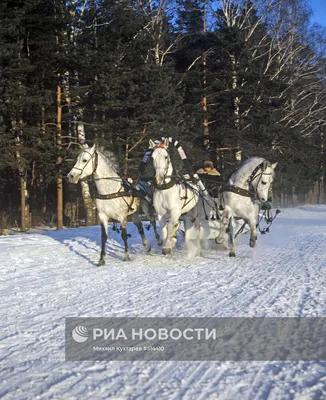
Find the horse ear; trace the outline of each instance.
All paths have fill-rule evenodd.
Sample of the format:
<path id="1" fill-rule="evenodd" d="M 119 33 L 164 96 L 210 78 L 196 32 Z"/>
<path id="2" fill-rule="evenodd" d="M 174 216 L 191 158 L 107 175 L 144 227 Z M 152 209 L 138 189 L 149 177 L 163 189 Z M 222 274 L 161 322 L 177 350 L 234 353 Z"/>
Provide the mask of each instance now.
<path id="1" fill-rule="evenodd" d="M 278 164 L 278 162 L 277 162 L 273 164 L 272 163 L 272 168 L 275 169 Z"/>
<path id="2" fill-rule="evenodd" d="M 90 152 L 94 152 L 96 149 L 96 144 L 94 144 L 90 150 L 92 151 Z"/>
<path id="3" fill-rule="evenodd" d="M 264 161 L 262 164 L 262 170 L 263 172 L 266 171 L 267 167 L 268 169 L 269 163 L 268 161 Z"/>
<path id="4" fill-rule="evenodd" d="M 169 140 L 170 139 L 166 138 L 164 140 L 164 145 L 167 149 L 169 145 Z"/>
<path id="5" fill-rule="evenodd" d="M 149 142 L 149 148 L 151 149 L 155 148 L 156 145 L 155 144 L 153 141 L 153 140 L 150 139 Z"/>
<path id="6" fill-rule="evenodd" d="M 82 148 L 86 150 L 90 148 L 89 147 L 87 143 L 86 142 L 81 144 Z"/>

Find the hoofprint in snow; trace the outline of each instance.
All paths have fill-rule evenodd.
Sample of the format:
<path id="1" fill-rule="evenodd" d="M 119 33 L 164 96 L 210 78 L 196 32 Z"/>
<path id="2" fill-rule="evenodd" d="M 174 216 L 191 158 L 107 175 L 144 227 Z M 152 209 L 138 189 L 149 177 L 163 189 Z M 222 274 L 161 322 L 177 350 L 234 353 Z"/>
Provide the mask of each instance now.
<path id="1" fill-rule="evenodd" d="M 0 237 L 1 286 L 0 353 L 0 399 L 135 399 L 276 399 L 326 399 L 326 363 L 320 362 L 71 362 L 64 362 L 64 318 L 81 316 L 104 317 L 142 316 L 147 317 L 203 317 L 296 316 L 301 317 L 326 316 L 326 206 L 308 206 L 284 210 L 274 223 L 270 234 L 258 237 L 257 248 L 251 249 L 248 245 L 249 235 L 241 236 L 236 259 L 228 258 L 228 251 L 204 250 L 202 257 L 191 260 L 185 255 L 180 237 L 175 251 L 172 255 L 162 256 L 151 231 L 147 232 L 153 247 L 152 255 L 145 254 L 135 229 L 129 224 L 132 261 L 128 263 L 122 262 L 123 248 L 121 238 L 111 228 L 107 248 L 107 265 L 101 268 L 96 266 L 100 249 L 100 227 L 95 227 Z"/>

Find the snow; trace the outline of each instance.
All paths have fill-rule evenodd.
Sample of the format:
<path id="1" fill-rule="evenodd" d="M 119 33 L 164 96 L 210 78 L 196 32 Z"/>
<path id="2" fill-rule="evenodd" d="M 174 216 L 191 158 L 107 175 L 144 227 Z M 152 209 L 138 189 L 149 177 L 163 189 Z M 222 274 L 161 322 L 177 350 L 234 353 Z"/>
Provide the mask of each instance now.
<path id="1" fill-rule="evenodd" d="M 182 239 L 178 238 L 178 248 L 169 256 L 162 256 L 151 231 L 145 231 L 153 247 L 151 255 L 146 255 L 134 226 L 129 225 L 132 261 L 123 263 L 123 246 L 119 235 L 110 229 L 105 267 L 97 267 L 100 248 L 100 227 L 94 227 L 0 237 L 0 292 L 1 296 L 0 341 L 0 399 L 134 399 L 138 398 L 155 399 L 163 398 L 176 399 L 326 399 L 326 362 L 101 362 L 65 362 L 64 357 L 64 317 L 106 317 L 122 316 L 165 317 L 239 317 L 260 316 L 301 317 L 326 317 L 326 206 L 305 206 L 283 210 L 274 222 L 269 234 L 259 235 L 256 249 L 248 247 L 249 236 L 243 234 L 236 249 L 238 258 L 229 258 L 227 251 L 217 251 L 214 247 L 203 250 L 203 256 L 190 260 L 182 248 Z"/>

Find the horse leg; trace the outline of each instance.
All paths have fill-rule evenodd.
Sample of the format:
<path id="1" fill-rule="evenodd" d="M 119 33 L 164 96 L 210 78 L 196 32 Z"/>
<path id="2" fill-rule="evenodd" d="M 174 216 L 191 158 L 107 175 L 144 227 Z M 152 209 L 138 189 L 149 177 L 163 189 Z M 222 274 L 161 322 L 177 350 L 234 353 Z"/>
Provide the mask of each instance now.
<path id="1" fill-rule="evenodd" d="M 250 247 L 254 248 L 256 245 L 257 238 L 256 223 L 256 218 L 254 217 L 250 218 L 249 218 L 247 222 L 249 224 L 250 230 L 250 238 L 249 243 Z"/>
<path id="2" fill-rule="evenodd" d="M 151 213 L 150 216 L 150 222 L 153 227 L 155 235 L 155 236 L 158 246 L 162 246 L 163 241 L 160 236 L 157 229 L 156 221 L 154 213 Z"/>
<path id="3" fill-rule="evenodd" d="M 200 242 L 200 220 L 197 208 L 196 206 L 193 210 L 188 213 L 188 218 L 185 218 L 185 242 L 188 255 L 189 258 L 192 258 L 197 255 L 202 256 Z M 194 212 L 195 208 L 197 210 L 196 215 Z"/>
<path id="4" fill-rule="evenodd" d="M 233 217 L 230 217 L 228 226 L 227 231 L 228 231 L 229 247 L 229 257 L 235 257 L 235 245 L 234 236 L 233 221 Z"/>
<path id="5" fill-rule="evenodd" d="M 127 239 L 128 241 L 127 228 L 127 219 L 126 219 L 121 222 L 121 228 L 122 232 L 121 236 L 124 242 L 125 251 L 125 255 L 123 261 L 129 261 L 130 259 L 129 251 L 128 246 Z"/>
<path id="6" fill-rule="evenodd" d="M 176 210 L 172 210 L 170 214 L 170 217 L 167 226 L 167 238 L 164 248 L 163 246 L 162 254 L 170 254 L 175 245 L 177 240 L 176 233 L 179 227 L 180 222 L 179 221 L 180 214 Z"/>
<path id="7" fill-rule="evenodd" d="M 202 251 L 200 241 L 200 221 L 199 214 L 195 221 L 196 238 L 196 242 L 197 254 L 198 256 L 202 256 Z"/>
<path id="8" fill-rule="evenodd" d="M 220 230 L 219 235 L 215 238 L 215 242 L 218 244 L 220 244 L 224 242 L 225 238 L 225 234 L 227 229 L 229 225 L 230 218 L 230 214 L 229 210 L 224 210 L 224 211 L 220 220 Z"/>
<path id="9" fill-rule="evenodd" d="M 161 246 L 162 244 L 162 240 L 157 230 L 157 228 L 155 216 L 155 210 L 153 206 L 146 200 L 142 200 L 141 202 L 141 206 L 145 215 L 149 218 L 150 223 L 152 226 L 154 230 L 156 240 L 158 245 Z"/>
<path id="10" fill-rule="evenodd" d="M 150 204 L 148 204 L 147 209 L 148 210 L 146 214 L 149 216 L 149 219 L 152 226 L 154 230 L 155 236 L 158 246 L 162 246 L 163 241 L 160 236 L 158 232 L 156 222 L 155 215 L 155 211 L 154 207 Z"/>
<path id="11" fill-rule="evenodd" d="M 163 247 L 162 254 L 166 254 L 163 251 L 166 246 L 167 236 L 167 218 L 166 214 L 164 215 L 158 215 L 158 221 L 161 229 L 162 235 L 162 243 Z"/>
<path id="12" fill-rule="evenodd" d="M 142 239 L 142 243 L 145 248 L 147 252 L 149 252 L 151 251 L 151 247 L 148 243 L 145 236 L 143 226 L 139 216 L 136 212 L 135 214 L 132 215 L 132 217 L 133 221 L 137 228 L 140 235 Z"/>
<path id="13" fill-rule="evenodd" d="M 100 259 L 98 264 L 99 266 L 103 266 L 105 265 L 105 261 L 104 259 L 105 255 L 105 251 L 106 243 L 108 235 L 108 220 L 105 214 L 99 214 L 99 218 L 101 227 L 101 248 Z"/>
<path id="14" fill-rule="evenodd" d="M 176 224 L 173 226 L 171 239 L 172 245 L 172 250 L 175 246 L 177 241 L 177 232 L 179 229 L 180 225 L 180 221 L 178 220 Z"/>

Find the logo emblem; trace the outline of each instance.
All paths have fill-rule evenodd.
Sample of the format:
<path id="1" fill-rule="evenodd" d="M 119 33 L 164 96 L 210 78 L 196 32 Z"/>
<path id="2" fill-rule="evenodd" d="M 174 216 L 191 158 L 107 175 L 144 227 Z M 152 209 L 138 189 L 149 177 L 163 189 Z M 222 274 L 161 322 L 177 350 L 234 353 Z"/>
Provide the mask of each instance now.
<path id="1" fill-rule="evenodd" d="M 82 326 L 78 326 L 74 328 L 72 332 L 72 337 L 74 341 L 78 343 L 82 343 L 86 341 L 88 338 L 88 331 L 86 327 Z"/>

